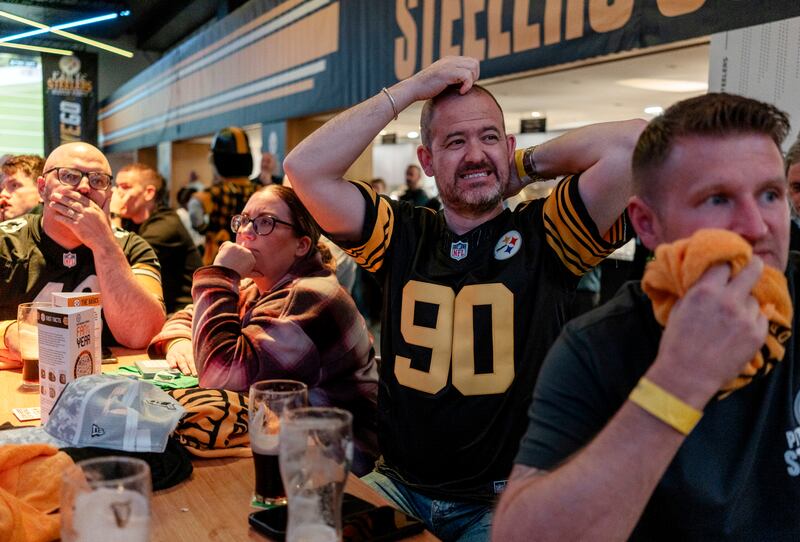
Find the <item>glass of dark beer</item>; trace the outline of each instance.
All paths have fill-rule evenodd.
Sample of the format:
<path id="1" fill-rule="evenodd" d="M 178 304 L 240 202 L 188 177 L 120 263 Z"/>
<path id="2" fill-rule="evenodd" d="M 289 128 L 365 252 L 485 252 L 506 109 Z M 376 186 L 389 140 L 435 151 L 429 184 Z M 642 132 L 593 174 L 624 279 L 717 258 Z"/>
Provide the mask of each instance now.
<path id="1" fill-rule="evenodd" d="M 254 383 L 249 390 L 249 430 L 251 447 L 254 459 L 256 483 L 253 504 L 259 506 L 269 506 L 286 504 L 287 500 L 279 468 L 279 446 L 280 418 L 285 411 L 306 406 L 308 398 L 307 387 L 303 382 L 289 380 L 267 380 Z"/>
<path id="2" fill-rule="evenodd" d="M 51 308 L 53 303 L 47 302 L 31 302 L 18 305 L 17 324 L 20 355 L 23 364 L 22 369 L 22 388 L 26 390 L 36 390 L 39 384 L 38 363 L 39 359 L 38 336 L 38 309 Z"/>

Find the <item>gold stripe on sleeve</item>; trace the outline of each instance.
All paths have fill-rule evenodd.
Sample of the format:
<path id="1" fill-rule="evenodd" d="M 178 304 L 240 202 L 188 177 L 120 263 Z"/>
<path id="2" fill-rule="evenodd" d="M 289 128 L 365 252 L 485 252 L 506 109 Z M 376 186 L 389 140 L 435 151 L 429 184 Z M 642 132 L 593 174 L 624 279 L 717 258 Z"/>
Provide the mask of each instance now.
<path id="1" fill-rule="evenodd" d="M 624 217 L 620 217 L 603 237 L 598 237 L 592 233 L 595 228 L 593 224 L 587 225 L 585 221 L 592 219 L 584 212 L 582 217 L 569 197 L 578 190 L 570 191 L 571 183 L 577 182 L 577 177 L 570 177 L 558 185 L 545 203 L 543 211 L 547 242 L 568 270 L 572 273 L 579 276 L 595 266 L 609 254 L 615 250 L 615 245 L 624 239 Z"/>
<path id="2" fill-rule="evenodd" d="M 159 301 L 163 302 L 163 292 L 161 283 L 148 274 L 135 274 L 135 281 L 139 284 L 148 292 L 154 295 Z"/>
<path id="3" fill-rule="evenodd" d="M 153 266 L 141 263 L 137 263 L 132 266 L 132 271 L 134 275 L 139 276 L 148 276 L 160 284 L 161 284 L 161 274 L 159 269 Z"/>
<path id="4" fill-rule="evenodd" d="M 369 196 L 371 201 L 366 202 L 376 207 L 377 216 L 371 234 L 362 246 L 345 249 L 346 253 L 353 257 L 358 265 L 370 272 L 376 272 L 382 267 L 384 255 L 389 246 L 394 224 L 394 217 L 392 208 L 386 200 L 378 196 L 367 183 L 359 182 L 353 182 L 362 188 Z"/>

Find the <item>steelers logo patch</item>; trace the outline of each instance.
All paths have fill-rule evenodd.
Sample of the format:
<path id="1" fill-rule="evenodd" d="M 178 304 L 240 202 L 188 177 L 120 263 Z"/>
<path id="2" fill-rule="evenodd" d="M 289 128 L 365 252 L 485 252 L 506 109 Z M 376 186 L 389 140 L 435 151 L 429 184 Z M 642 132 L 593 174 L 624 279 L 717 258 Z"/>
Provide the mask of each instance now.
<path id="1" fill-rule="evenodd" d="M 505 260 L 510 258 L 516 254 L 520 250 L 522 243 L 521 234 L 515 230 L 511 230 L 501 236 L 496 245 L 494 251 L 494 257 L 498 260 Z"/>

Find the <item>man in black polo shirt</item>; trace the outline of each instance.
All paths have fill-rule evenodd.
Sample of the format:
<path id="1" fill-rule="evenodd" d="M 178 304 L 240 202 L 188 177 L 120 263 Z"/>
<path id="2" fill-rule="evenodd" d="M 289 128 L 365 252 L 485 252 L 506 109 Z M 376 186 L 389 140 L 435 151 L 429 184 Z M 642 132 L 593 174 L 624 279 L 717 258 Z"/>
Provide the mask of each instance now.
<path id="1" fill-rule="evenodd" d="M 627 210 L 637 233 L 648 248 L 689 237 L 699 229 L 713 228 L 734 231 L 752 247 L 752 260 L 734 277 L 728 264 L 713 265 L 690 287 L 672 309 L 663 330 L 654 317 L 653 305 L 638 284 L 629 285 L 604 306 L 570 322 L 547 356 L 534 392 L 528 431 L 523 438 L 509 485 L 501 500 L 493 534 L 495 540 L 800 540 L 800 516 L 795 509 L 800 497 L 800 375 L 796 322 L 782 360 L 728 395 L 718 392 L 746 369 L 767 338 L 769 325 L 752 292 L 765 265 L 786 273 L 789 296 L 796 301 L 800 284 L 796 257 L 789 258 L 789 213 L 786 178 L 780 146 L 788 131 L 788 117 L 770 105 L 728 94 L 710 94 L 680 102 L 652 121 L 640 137 L 633 159 L 634 193 Z M 770 333 L 786 341 L 788 331 L 771 324 Z"/>
<path id="2" fill-rule="evenodd" d="M 123 166 L 118 174 L 115 188 L 120 207 L 119 215 L 124 219 L 123 228 L 139 234 L 143 238 L 153 247 L 161 265 L 162 288 L 167 312 L 172 313 L 183 308 L 192 301 L 191 293 L 192 277 L 195 270 L 202 265 L 201 257 L 193 241 L 176 212 L 164 204 L 165 181 L 153 167 L 139 163 Z"/>

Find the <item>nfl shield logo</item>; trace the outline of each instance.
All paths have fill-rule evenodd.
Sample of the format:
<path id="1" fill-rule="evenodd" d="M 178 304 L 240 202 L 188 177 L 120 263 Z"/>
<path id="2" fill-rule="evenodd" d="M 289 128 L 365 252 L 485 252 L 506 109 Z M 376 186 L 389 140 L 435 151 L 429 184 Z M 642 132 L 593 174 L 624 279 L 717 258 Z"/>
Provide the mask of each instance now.
<path id="1" fill-rule="evenodd" d="M 77 257 L 75 253 L 68 252 L 63 254 L 62 260 L 64 267 L 71 268 L 75 266 L 77 262 Z"/>
<path id="2" fill-rule="evenodd" d="M 453 260 L 459 261 L 463 259 L 467 256 L 468 250 L 468 242 L 459 241 L 451 244 L 451 250 L 450 255 Z"/>

